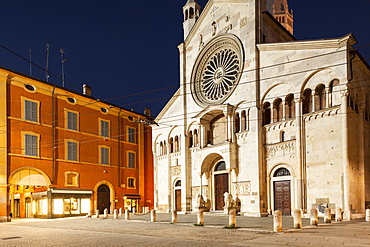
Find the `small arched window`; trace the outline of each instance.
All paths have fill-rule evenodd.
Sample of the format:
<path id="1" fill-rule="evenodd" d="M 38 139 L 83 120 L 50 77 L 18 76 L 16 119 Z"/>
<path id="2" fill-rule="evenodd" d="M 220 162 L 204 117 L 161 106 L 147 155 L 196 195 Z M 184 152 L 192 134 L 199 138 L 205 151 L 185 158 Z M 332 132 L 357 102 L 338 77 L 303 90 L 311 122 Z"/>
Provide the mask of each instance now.
<path id="1" fill-rule="evenodd" d="M 193 141 L 193 136 L 192 131 L 189 131 L 189 147 L 193 147 L 194 146 Z"/>
<path id="2" fill-rule="evenodd" d="M 164 154 L 163 151 L 163 142 L 160 142 L 159 149 L 159 155 L 163 155 Z"/>
<path id="3" fill-rule="evenodd" d="M 278 122 L 282 120 L 283 110 L 282 104 L 282 100 L 279 98 L 274 101 L 274 107 L 273 111 L 274 115 L 274 122 Z"/>
<path id="4" fill-rule="evenodd" d="M 194 18 L 194 9 L 192 8 L 190 8 L 189 14 L 189 18 L 192 19 Z"/>
<path id="5" fill-rule="evenodd" d="M 226 163 L 223 161 L 222 161 L 218 163 L 215 167 L 214 171 L 222 171 L 226 170 Z"/>
<path id="6" fill-rule="evenodd" d="M 329 100 L 328 105 L 330 107 L 334 106 L 334 99 L 333 95 L 334 89 L 335 86 L 339 85 L 339 80 L 337 79 L 332 80 L 329 84 L 329 93 L 328 91 L 329 95 L 328 100 Z"/>
<path id="7" fill-rule="evenodd" d="M 235 127 L 235 133 L 240 132 L 240 120 L 239 113 L 237 113 L 236 112 L 234 121 Z"/>
<path id="8" fill-rule="evenodd" d="M 185 13 L 185 21 L 188 20 L 188 10 L 186 8 Z"/>
<path id="9" fill-rule="evenodd" d="M 310 89 L 306 89 L 303 94 L 302 111 L 303 115 L 304 114 L 308 113 L 312 111 L 312 100 L 311 96 L 312 90 Z"/>
<path id="10" fill-rule="evenodd" d="M 265 102 L 263 105 L 262 122 L 263 125 L 270 124 L 271 122 L 271 113 L 270 104 L 269 102 Z"/>
<path id="11" fill-rule="evenodd" d="M 279 168 L 279 169 L 275 171 L 274 176 L 274 177 L 289 176 L 291 175 L 288 169 L 284 168 Z"/>
<path id="12" fill-rule="evenodd" d="M 174 152 L 174 145 L 173 138 L 170 138 L 169 143 L 169 148 L 170 148 L 169 152 L 172 153 Z"/>
<path id="13" fill-rule="evenodd" d="M 176 180 L 175 187 L 181 187 L 181 180 L 178 180 L 177 182 Z"/>
<path id="14" fill-rule="evenodd" d="M 281 131 L 280 136 L 280 141 L 283 142 L 285 141 L 285 131 Z"/>
<path id="15" fill-rule="evenodd" d="M 194 129 L 194 137 L 193 135 L 194 146 L 198 146 L 198 130 L 196 129 Z"/>
<path id="16" fill-rule="evenodd" d="M 176 152 L 180 151 L 179 141 L 179 137 L 177 136 L 175 136 L 175 140 L 174 143 L 175 141 L 174 148 L 175 153 Z"/>
<path id="17" fill-rule="evenodd" d="M 167 154 L 167 145 L 165 140 L 163 143 L 163 155 Z"/>
<path id="18" fill-rule="evenodd" d="M 321 110 L 325 108 L 326 104 L 325 87 L 322 83 L 315 88 L 315 111 Z"/>
<path id="19" fill-rule="evenodd" d="M 247 129 L 246 126 L 246 112 L 243 110 L 241 113 L 241 131 L 245 131 Z"/>
<path id="20" fill-rule="evenodd" d="M 294 118 L 295 116 L 295 106 L 294 95 L 292 94 L 290 94 L 286 96 L 285 103 L 285 118 L 287 119 Z"/>

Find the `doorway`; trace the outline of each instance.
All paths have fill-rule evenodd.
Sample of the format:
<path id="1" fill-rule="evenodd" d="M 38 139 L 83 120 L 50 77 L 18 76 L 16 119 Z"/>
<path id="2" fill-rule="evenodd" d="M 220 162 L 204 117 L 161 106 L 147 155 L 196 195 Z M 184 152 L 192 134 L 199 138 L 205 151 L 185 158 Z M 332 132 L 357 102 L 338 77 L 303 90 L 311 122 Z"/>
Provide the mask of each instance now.
<path id="1" fill-rule="evenodd" d="M 290 185 L 290 181 L 286 180 L 284 181 L 275 181 L 274 184 L 274 208 L 275 210 L 279 210 L 281 211 L 283 215 L 290 215 L 291 213 L 291 204 Z"/>
<path id="2" fill-rule="evenodd" d="M 97 192 L 97 209 L 98 209 L 100 214 L 102 214 L 103 213 L 105 208 L 108 208 L 106 209 L 110 210 L 110 190 L 108 186 L 104 184 L 103 184 L 99 186 Z"/>
<path id="3" fill-rule="evenodd" d="M 174 208 L 176 211 L 180 211 L 182 210 L 181 201 L 181 180 L 177 180 L 179 181 L 176 181 L 175 186 L 175 204 Z"/>
<path id="4" fill-rule="evenodd" d="M 228 175 L 227 173 L 225 174 L 217 174 L 214 176 L 215 180 L 215 210 L 223 210 L 224 204 L 224 194 L 225 192 L 229 192 L 228 179 Z"/>

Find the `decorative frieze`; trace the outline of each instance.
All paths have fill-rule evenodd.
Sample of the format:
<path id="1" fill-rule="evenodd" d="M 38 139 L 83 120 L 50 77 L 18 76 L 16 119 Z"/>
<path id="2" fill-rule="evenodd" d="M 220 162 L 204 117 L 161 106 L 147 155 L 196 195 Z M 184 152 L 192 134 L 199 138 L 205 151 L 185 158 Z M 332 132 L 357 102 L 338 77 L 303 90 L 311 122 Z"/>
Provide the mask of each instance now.
<path id="1" fill-rule="evenodd" d="M 234 182 L 233 185 L 233 190 L 235 194 L 239 196 L 242 195 L 250 196 L 251 194 L 251 182 L 249 181 L 244 181 L 242 182 Z"/>
<path id="2" fill-rule="evenodd" d="M 172 167 L 171 170 L 171 174 L 173 177 L 180 176 L 181 176 L 181 166 L 174 166 L 176 167 Z"/>
<path id="3" fill-rule="evenodd" d="M 295 140 L 291 140 L 293 141 L 288 141 L 280 143 L 274 144 L 268 144 L 265 146 L 266 150 L 266 158 L 269 158 L 278 156 L 293 155 L 295 152 Z"/>
<path id="4" fill-rule="evenodd" d="M 198 195 L 202 194 L 204 198 L 205 197 L 209 199 L 208 189 L 208 185 L 204 185 L 206 186 L 202 186 L 202 192 L 201 194 L 200 187 L 201 186 L 196 186 L 192 187 L 192 197 L 195 201 L 197 199 L 197 195 Z"/>

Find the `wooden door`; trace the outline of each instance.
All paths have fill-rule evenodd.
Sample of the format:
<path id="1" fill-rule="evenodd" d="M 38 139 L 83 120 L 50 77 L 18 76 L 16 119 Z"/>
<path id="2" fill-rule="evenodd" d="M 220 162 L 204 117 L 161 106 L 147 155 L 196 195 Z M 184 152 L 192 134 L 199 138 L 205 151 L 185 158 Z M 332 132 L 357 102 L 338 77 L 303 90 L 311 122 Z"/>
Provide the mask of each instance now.
<path id="1" fill-rule="evenodd" d="M 215 178 L 215 210 L 223 210 L 224 204 L 224 195 L 223 195 L 225 192 L 229 192 L 228 181 L 228 174 L 216 174 L 214 178 Z"/>
<path id="2" fill-rule="evenodd" d="M 176 211 L 180 211 L 182 210 L 181 205 L 181 189 L 177 189 L 179 190 L 175 190 L 175 209 Z"/>
<path id="3" fill-rule="evenodd" d="M 110 190 L 108 186 L 106 185 L 100 185 L 98 189 L 97 204 L 97 209 L 99 209 L 99 213 L 102 214 L 104 213 L 104 209 L 107 208 L 109 213 L 110 207 Z"/>
<path id="4" fill-rule="evenodd" d="M 290 215 L 291 213 L 291 208 L 290 189 L 290 181 L 278 181 L 274 182 L 274 208 L 275 210 L 279 210 L 281 211 L 283 215 Z"/>

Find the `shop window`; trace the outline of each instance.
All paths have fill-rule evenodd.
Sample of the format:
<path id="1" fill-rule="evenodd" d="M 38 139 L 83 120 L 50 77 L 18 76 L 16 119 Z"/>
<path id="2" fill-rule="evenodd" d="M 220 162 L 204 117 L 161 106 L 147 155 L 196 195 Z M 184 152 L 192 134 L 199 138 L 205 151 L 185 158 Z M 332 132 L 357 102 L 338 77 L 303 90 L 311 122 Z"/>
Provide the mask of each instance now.
<path id="1" fill-rule="evenodd" d="M 131 143 L 135 143 L 135 138 L 136 140 L 135 135 L 135 128 L 128 127 L 127 130 L 128 134 L 127 135 L 127 141 Z"/>
<path id="2" fill-rule="evenodd" d="M 38 109 L 38 102 L 28 100 L 24 100 L 24 119 L 28 121 L 37 122 L 38 122 L 38 113 L 37 115 Z"/>
<path id="3" fill-rule="evenodd" d="M 37 135 L 25 134 L 24 137 L 24 154 L 30 156 L 38 156 L 38 137 Z"/>
<path id="4" fill-rule="evenodd" d="M 128 167 L 131 168 L 135 168 L 135 155 L 136 157 L 135 153 L 131 152 L 128 152 Z"/>
<path id="5" fill-rule="evenodd" d="M 100 135 L 104 137 L 109 137 L 109 124 L 110 124 L 109 122 L 104 120 L 100 120 Z"/>
<path id="6" fill-rule="evenodd" d="M 77 152 L 78 144 L 77 142 L 67 141 L 67 160 L 72 161 L 77 161 Z"/>
<path id="7" fill-rule="evenodd" d="M 68 111 L 66 112 L 66 116 L 67 120 L 66 121 L 67 129 L 71 130 L 75 130 L 76 132 L 77 128 L 78 122 L 77 124 L 78 118 L 78 114 L 75 112 Z"/>
<path id="8" fill-rule="evenodd" d="M 132 188 L 131 189 L 136 187 L 136 183 L 135 185 L 136 181 L 136 179 L 134 178 L 128 178 L 127 181 L 128 188 Z"/>

